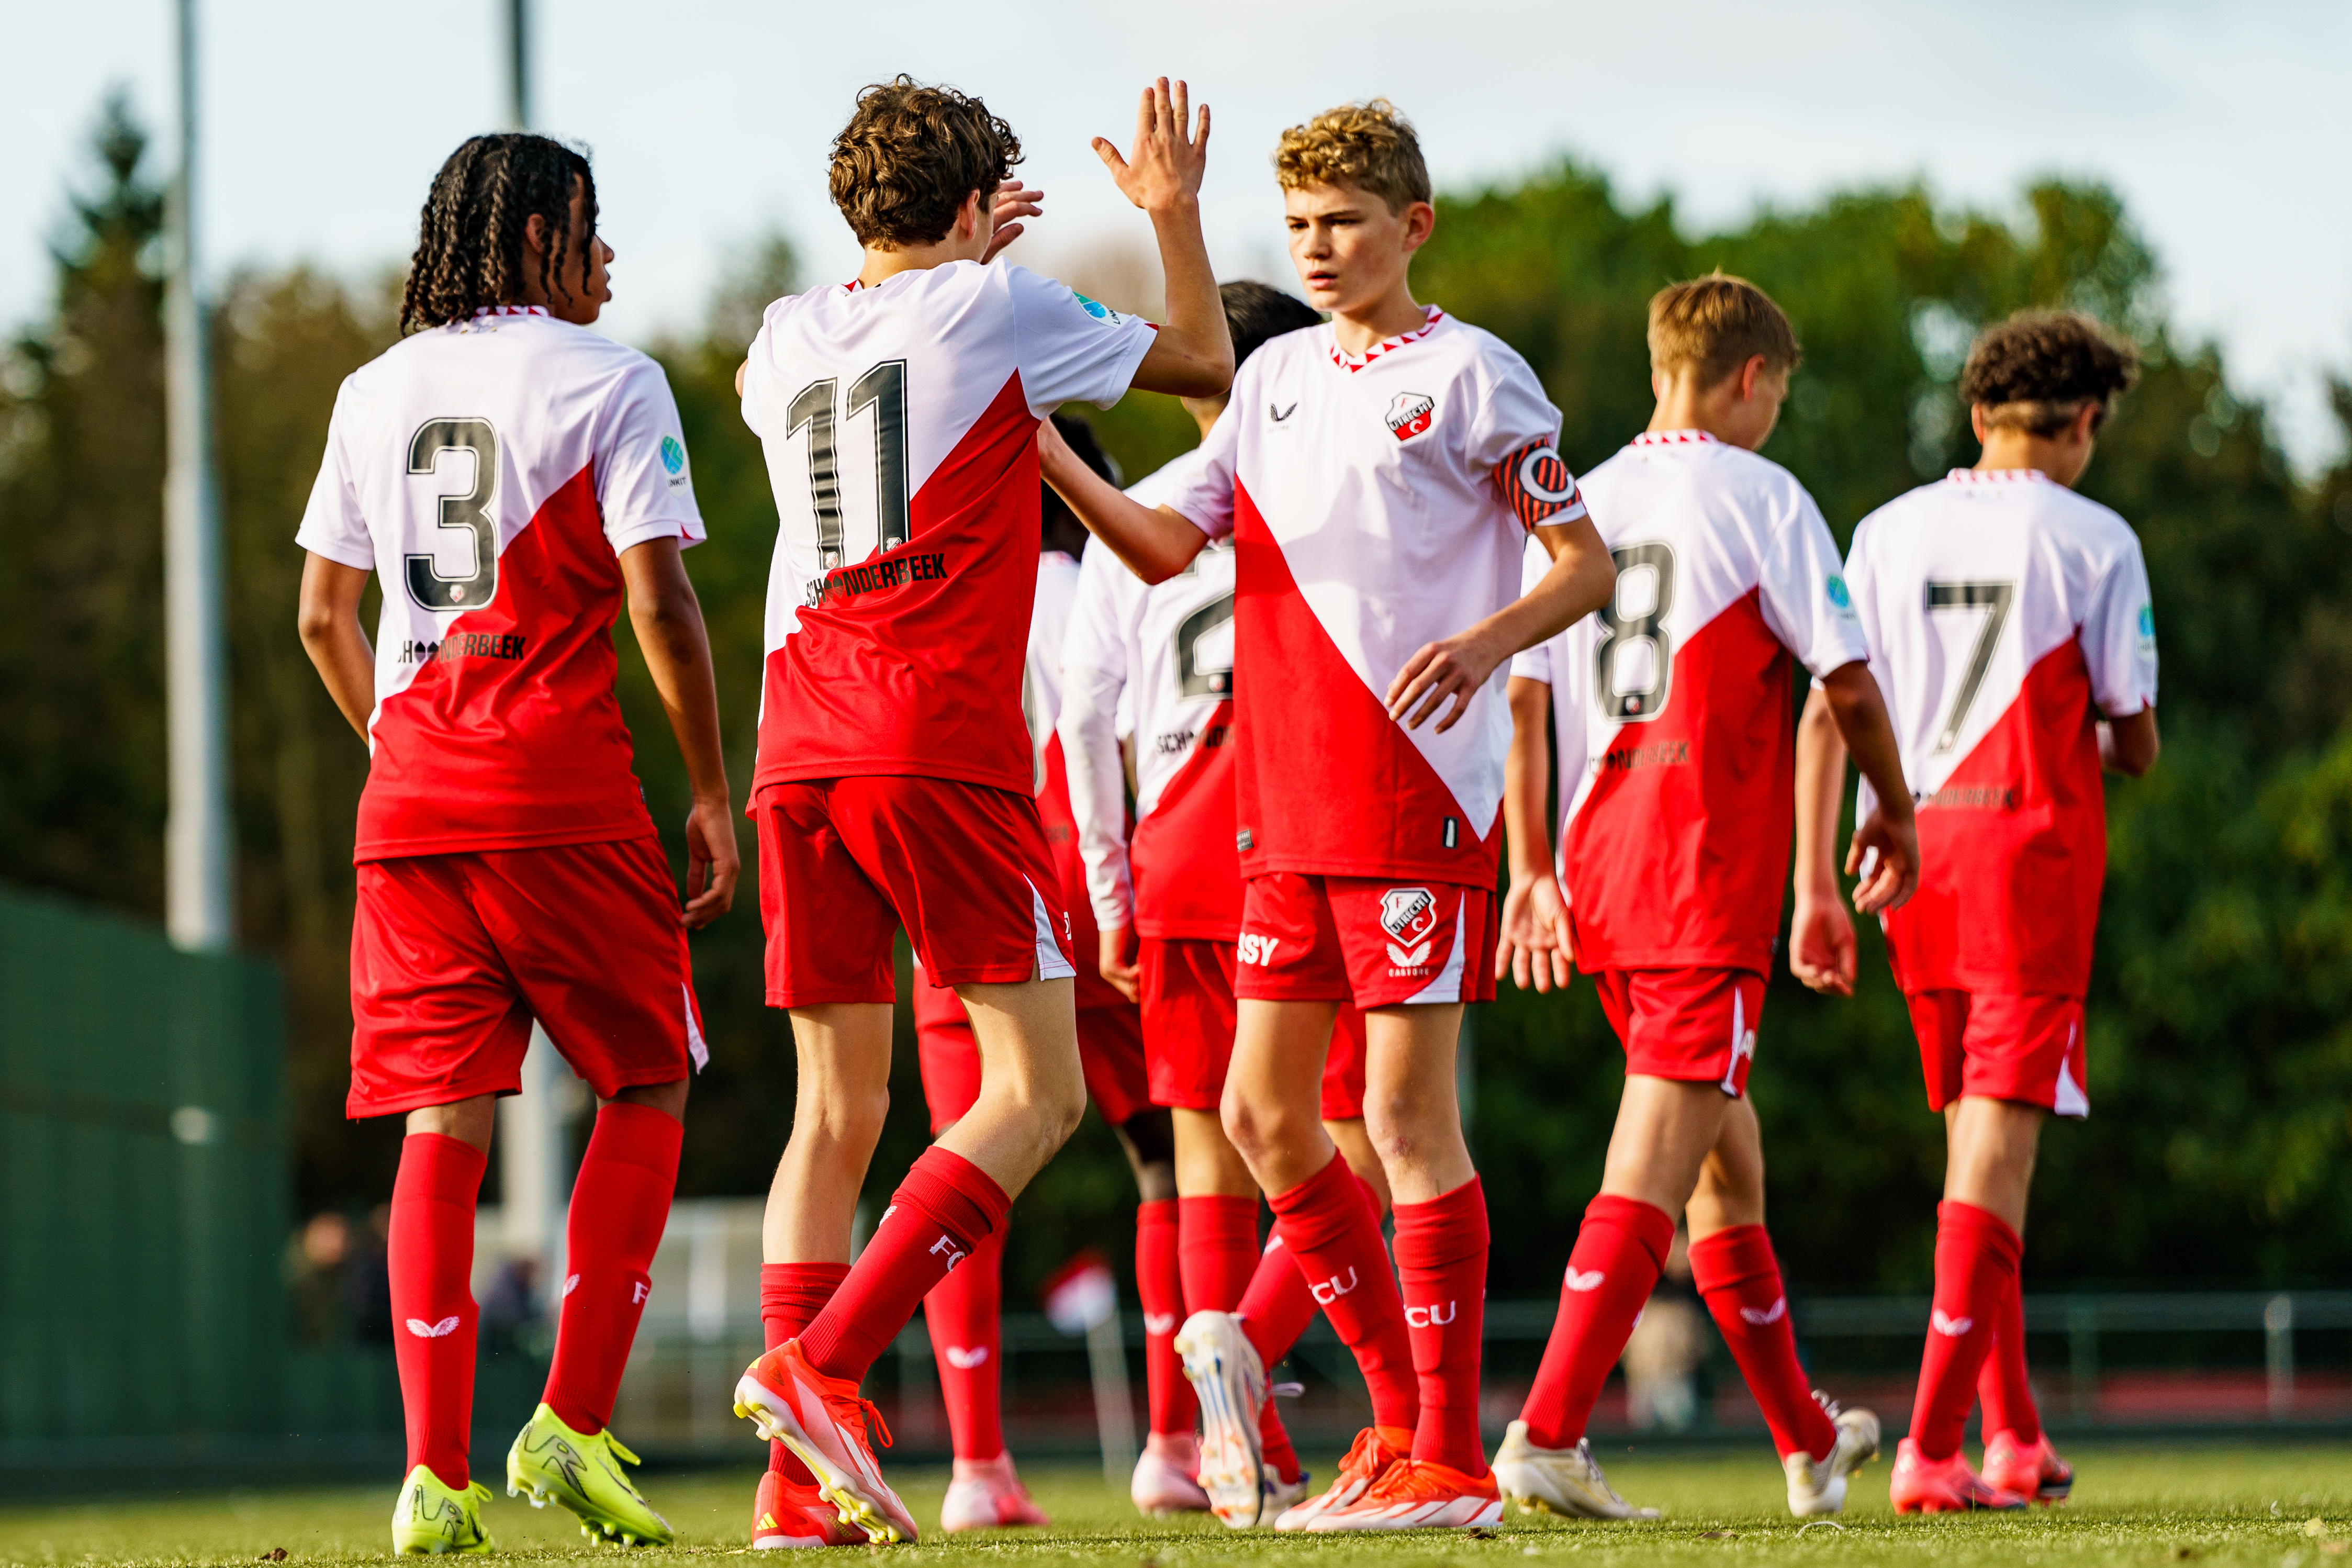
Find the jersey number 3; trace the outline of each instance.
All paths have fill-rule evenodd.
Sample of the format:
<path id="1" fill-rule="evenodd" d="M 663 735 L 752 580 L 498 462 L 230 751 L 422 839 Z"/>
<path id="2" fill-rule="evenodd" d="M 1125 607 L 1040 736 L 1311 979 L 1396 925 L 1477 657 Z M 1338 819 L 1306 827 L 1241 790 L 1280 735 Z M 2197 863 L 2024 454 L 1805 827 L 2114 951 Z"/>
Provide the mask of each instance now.
<path id="1" fill-rule="evenodd" d="M 1614 549 L 1612 552 L 1619 576 L 1618 595 L 1596 613 L 1601 635 L 1595 655 L 1594 698 L 1604 717 L 1620 721 L 1649 721 L 1664 711 L 1670 694 L 1674 648 L 1664 623 L 1674 603 L 1676 562 L 1672 547 L 1661 541 Z M 1641 615 L 1626 616 L 1619 608 L 1630 574 L 1645 568 L 1654 579 L 1651 606 Z M 1621 689 L 1619 662 L 1634 647 L 1646 646 L 1650 653 L 1648 679 L 1641 686 Z"/>
<path id="2" fill-rule="evenodd" d="M 438 495 L 437 528 L 470 534 L 475 566 L 469 574 L 452 577 L 441 575 L 432 551 L 405 555 L 405 583 L 413 600 L 428 611 L 477 610 L 492 602 L 498 576 L 498 529 L 488 509 L 495 491 L 499 466 L 498 439 L 490 422 L 478 418 L 441 418 L 425 422 L 413 436 L 407 457 L 406 470 L 412 476 L 437 475 L 444 453 L 465 452 L 473 457 L 472 485 L 467 492 Z"/>
<path id="3" fill-rule="evenodd" d="M 844 422 L 870 407 L 874 409 L 875 496 L 877 504 L 877 548 L 885 552 L 908 538 L 907 364 L 900 359 L 875 364 L 850 384 Z M 847 555 L 835 432 L 836 379 L 825 378 L 812 383 L 794 396 L 787 410 L 786 440 L 808 427 L 807 458 L 813 513 L 815 521 L 820 570 L 829 572 L 845 563 Z"/>

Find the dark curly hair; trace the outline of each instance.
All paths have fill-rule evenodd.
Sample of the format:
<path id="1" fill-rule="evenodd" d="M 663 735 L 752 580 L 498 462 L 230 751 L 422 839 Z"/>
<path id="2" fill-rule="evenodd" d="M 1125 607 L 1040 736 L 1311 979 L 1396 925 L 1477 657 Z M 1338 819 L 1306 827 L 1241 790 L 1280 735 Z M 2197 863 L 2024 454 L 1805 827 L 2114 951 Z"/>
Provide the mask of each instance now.
<path id="1" fill-rule="evenodd" d="M 399 324 L 402 334 L 469 319 L 481 308 L 519 302 L 523 292 L 525 228 L 531 215 L 541 216 L 552 242 L 540 258 L 540 281 L 543 291 L 566 293 L 571 262 L 571 203 L 576 190 L 584 197 L 583 241 L 593 241 L 598 209 L 593 174 L 585 155 L 550 138 L 521 132 L 501 132 L 470 137 L 449 156 L 437 174 L 422 212 L 418 241 L 405 283 Z"/>
<path id="2" fill-rule="evenodd" d="M 2036 437 L 2052 437 L 2075 418 L 2086 403 L 2097 405 L 2093 429 L 2105 422 L 2116 395 L 2129 389 L 2137 379 L 2138 364 L 2135 350 L 2079 312 L 2028 311 L 1981 332 L 1973 344 L 1960 379 L 1959 393 L 1963 404 L 1983 407 L 1989 426 L 2021 428 Z"/>
<path id="3" fill-rule="evenodd" d="M 1253 280 L 1235 280 L 1220 285 L 1221 299 L 1234 348 L 1235 368 L 1272 338 L 1319 324 L 1323 317 L 1310 306 L 1281 289 Z"/>
<path id="4" fill-rule="evenodd" d="M 987 200 L 1022 158 L 1020 142 L 1005 121 L 991 114 L 982 101 L 949 87 L 922 85 L 903 74 L 861 89 L 853 114 L 835 141 L 830 161 L 829 192 L 860 244 L 887 249 L 937 243 L 947 236 L 964 200 L 978 192 Z"/>

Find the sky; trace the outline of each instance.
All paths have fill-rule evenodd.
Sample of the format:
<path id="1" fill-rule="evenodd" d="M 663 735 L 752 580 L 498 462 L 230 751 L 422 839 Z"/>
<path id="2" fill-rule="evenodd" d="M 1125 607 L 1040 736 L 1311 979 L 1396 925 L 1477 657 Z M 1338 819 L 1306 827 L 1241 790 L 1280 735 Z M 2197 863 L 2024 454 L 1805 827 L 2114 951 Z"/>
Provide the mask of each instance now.
<path id="1" fill-rule="evenodd" d="M 2352 5 L 2283 0 L 2184 3 L 1685 0 L 1674 7 L 1531 0 L 1359 0 L 1341 7 L 1211 0 L 1141 5 L 803 4 L 791 0 L 534 0 L 534 128 L 584 142 L 595 156 L 604 232 L 619 254 L 604 331 L 635 343 L 698 322 L 716 281 L 762 234 L 782 230 L 817 278 L 854 273 L 856 248 L 824 195 L 824 153 L 859 84 L 902 70 L 982 94 L 1024 140 L 1024 176 L 1047 191 L 1046 215 L 1012 253 L 1038 266 L 1108 240 L 1148 245 L 1149 225 L 1118 196 L 1087 145 L 1093 134 L 1129 139 L 1137 91 L 1153 74 L 1184 75 L 1214 112 L 1204 216 L 1220 274 L 1289 281 L 1266 155 L 1279 129 L 1334 103 L 1381 93 L 1413 118 L 1441 189 L 1510 179 L 1566 153 L 1601 169 L 1634 200 L 1671 193 L 1685 228 L 1697 230 L 1863 183 L 1926 179 L 1942 200 L 2010 211 L 2024 181 L 2051 173 L 2109 182 L 2158 252 L 2177 324 L 2222 344 L 2240 389 L 2272 401 L 2296 460 L 2308 468 L 2341 448 L 2323 393 L 2327 373 L 2352 375 L 2352 196 L 2339 160 L 2352 142 Z M 502 0 L 200 0 L 200 243 L 206 274 L 304 260 L 358 275 L 400 263 L 435 168 L 458 141 L 504 117 Z M 89 179 L 86 136 L 106 90 L 121 83 L 172 157 L 172 0 L 0 0 L 14 70 L 0 106 L 0 329 L 44 310 L 69 188 Z"/>

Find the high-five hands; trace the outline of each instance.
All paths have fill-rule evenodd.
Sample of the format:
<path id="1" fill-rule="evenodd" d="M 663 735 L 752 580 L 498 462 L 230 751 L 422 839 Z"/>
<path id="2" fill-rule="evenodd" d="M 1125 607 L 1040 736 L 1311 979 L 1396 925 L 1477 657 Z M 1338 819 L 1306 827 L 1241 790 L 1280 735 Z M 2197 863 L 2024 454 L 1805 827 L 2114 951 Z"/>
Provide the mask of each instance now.
<path id="1" fill-rule="evenodd" d="M 1192 121 L 1187 82 L 1160 78 L 1142 92 L 1132 151 L 1125 157 L 1109 139 L 1096 136 L 1091 143 L 1121 192 L 1139 208 L 1156 215 L 1187 206 L 1196 202 L 1204 172 L 1211 118 L 1208 105 L 1201 105 L 1192 134 L 1188 139 L 1187 127 Z"/>
<path id="2" fill-rule="evenodd" d="M 992 205 L 993 233 L 982 260 L 983 265 L 992 261 L 1025 230 L 1021 219 L 1042 216 L 1043 189 L 1029 188 L 1017 177 L 1009 177 L 1000 183 Z"/>

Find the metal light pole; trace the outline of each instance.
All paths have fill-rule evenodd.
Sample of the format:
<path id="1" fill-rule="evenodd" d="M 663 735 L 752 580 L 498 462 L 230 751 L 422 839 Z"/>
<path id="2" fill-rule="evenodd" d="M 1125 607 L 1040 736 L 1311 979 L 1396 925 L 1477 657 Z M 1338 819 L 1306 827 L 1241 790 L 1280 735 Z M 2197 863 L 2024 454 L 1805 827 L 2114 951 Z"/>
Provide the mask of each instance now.
<path id="1" fill-rule="evenodd" d="M 168 810 L 166 828 L 166 926 L 171 940 L 184 950 L 226 950 L 234 941 L 234 859 L 226 753 L 226 666 L 222 606 L 221 541 L 213 447 L 207 318 L 198 287 L 196 19 L 194 0 L 176 0 L 180 163 L 166 199 L 169 269 L 166 291 L 167 468 L 163 496 L 168 735 Z"/>
<path id="2" fill-rule="evenodd" d="M 529 130 L 530 121 L 529 64 L 528 0 L 508 0 L 505 7 L 509 61 L 509 129 L 518 131 Z"/>

